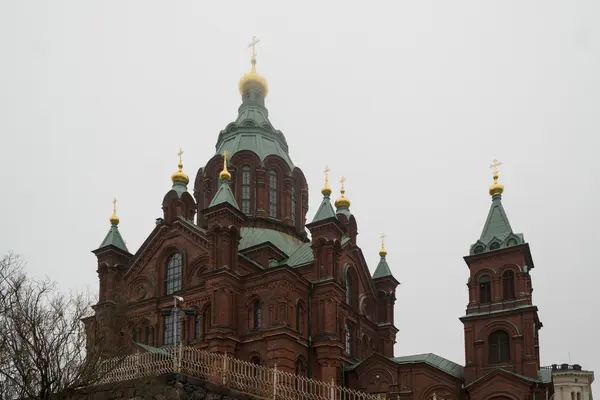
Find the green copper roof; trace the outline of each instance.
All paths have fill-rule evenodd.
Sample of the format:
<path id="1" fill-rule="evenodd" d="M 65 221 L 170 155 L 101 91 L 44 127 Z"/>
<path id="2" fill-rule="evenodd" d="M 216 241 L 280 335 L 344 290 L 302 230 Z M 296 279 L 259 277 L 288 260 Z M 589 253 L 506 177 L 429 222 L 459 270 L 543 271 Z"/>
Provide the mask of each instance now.
<path id="1" fill-rule="evenodd" d="M 239 210 L 239 208 L 231 190 L 229 184 L 227 180 L 221 180 L 220 186 L 217 192 L 208 207 L 211 207 L 219 204 L 228 203 L 234 207 Z"/>
<path id="2" fill-rule="evenodd" d="M 124 251 L 129 252 L 116 224 L 112 224 L 109 231 L 105 237 L 102 243 L 98 248 L 102 248 L 107 246 L 112 245 Z"/>
<path id="3" fill-rule="evenodd" d="M 292 171 L 294 166 L 288 153 L 288 147 L 287 142 L 282 132 L 275 129 L 269 120 L 268 115 L 268 111 L 264 104 L 264 96 L 257 90 L 251 89 L 242 96 L 243 101 L 238 110 L 238 116 L 235 121 L 229 124 L 224 130 L 220 132 L 216 146 L 216 154 L 222 154 L 225 150 L 231 156 L 240 151 L 247 150 L 254 152 L 263 161 L 268 155 L 276 155 L 282 158 L 289 166 Z"/>
<path id="4" fill-rule="evenodd" d="M 480 238 L 476 243 L 471 246 L 470 254 L 476 254 L 488 251 L 492 251 L 502 248 L 514 246 L 525 243 L 523 234 L 514 234 L 501 201 L 501 195 L 495 195 L 492 199 L 492 203 Z"/>
<path id="5" fill-rule="evenodd" d="M 178 195 L 179 198 L 181 198 L 182 194 L 185 192 L 187 192 L 187 187 L 185 183 L 177 181 L 176 180 L 173 184 L 172 189 L 176 191 Z"/>
<path id="6" fill-rule="evenodd" d="M 329 196 L 324 196 L 322 201 L 314 217 L 312 223 L 324 220 L 332 217 L 337 219 L 336 213 L 333 208 Z"/>
<path id="7" fill-rule="evenodd" d="M 278 263 L 275 263 L 269 266 L 289 265 L 291 267 L 303 265 L 310 263 L 314 260 L 313 252 L 310 243 L 305 243 L 294 237 L 285 233 L 269 229 L 250 227 L 242 227 L 240 232 L 241 238 L 239 245 L 240 251 L 268 242 L 272 244 L 288 256 L 288 258 Z"/>
<path id="8" fill-rule="evenodd" d="M 381 257 L 381 258 L 377 267 L 373 275 L 373 279 L 391 276 L 393 276 L 385 257 Z"/>
<path id="9" fill-rule="evenodd" d="M 348 219 L 352 215 L 349 209 L 350 208 L 345 207 L 344 207 L 337 208 L 336 213 L 337 214 L 342 214 L 346 216 Z"/>
<path id="10" fill-rule="evenodd" d="M 464 368 L 460 365 L 432 353 L 427 353 L 425 354 L 421 354 L 401 357 L 391 358 L 392 361 L 398 364 L 406 364 L 425 363 L 446 373 L 457 378 L 462 379 L 464 375 Z"/>

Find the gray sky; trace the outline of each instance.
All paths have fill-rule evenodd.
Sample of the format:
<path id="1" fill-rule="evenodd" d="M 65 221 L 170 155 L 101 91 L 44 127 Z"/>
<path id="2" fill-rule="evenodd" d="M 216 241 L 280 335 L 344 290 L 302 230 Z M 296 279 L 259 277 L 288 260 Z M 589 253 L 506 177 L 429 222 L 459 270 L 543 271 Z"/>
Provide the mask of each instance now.
<path id="1" fill-rule="evenodd" d="M 368 2 L 329 1 L 269 2 L 48 1 L 4 0 L 0 5 L 0 175 L 5 195 L 0 197 L 4 220 L 0 229 L 0 253 L 12 249 L 27 258 L 30 270 L 53 277 L 64 289 L 89 287 L 97 291 L 96 261 L 92 253 L 108 231 L 113 195 L 119 199 L 120 230 L 133 253 L 152 230 L 177 162 L 178 147 L 184 147 L 184 169 L 192 178 L 213 154 L 218 132 L 235 119 L 240 99 L 236 83 L 249 67 L 247 45 L 253 35 L 259 36 L 258 69 L 270 83 L 268 106 L 272 123 L 286 135 L 293 161 L 304 171 L 311 190 L 309 220 L 321 199 L 322 170 L 329 165 L 334 182 L 343 174 L 359 228 L 359 240 L 372 272 L 377 264 L 380 232 L 387 232 L 388 261 L 399 282 L 396 307 L 397 356 L 429 351 L 464 364 L 463 329 L 458 318 L 466 311 L 468 270 L 462 258 L 480 234 L 491 202 L 486 190 L 492 182 L 489 164 L 495 157 L 504 162 L 499 179 L 505 185 L 504 204 L 514 230 L 523 233 L 530 244 L 536 267 L 533 271 L 534 301 L 540 308 L 542 364 L 570 362 L 598 369 L 599 340 L 597 245 L 600 224 L 597 151 L 599 144 L 600 3 L 596 1 L 464 1 Z"/>

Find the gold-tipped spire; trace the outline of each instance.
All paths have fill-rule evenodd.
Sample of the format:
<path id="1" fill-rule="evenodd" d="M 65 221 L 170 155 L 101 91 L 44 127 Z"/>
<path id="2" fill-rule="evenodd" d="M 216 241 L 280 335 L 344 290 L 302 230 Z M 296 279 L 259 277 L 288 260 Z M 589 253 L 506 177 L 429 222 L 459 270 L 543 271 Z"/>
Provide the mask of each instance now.
<path id="1" fill-rule="evenodd" d="M 321 191 L 324 197 L 328 197 L 331 195 L 332 191 L 329 185 L 328 180 L 328 173 L 330 170 L 327 166 L 324 171 L 325 177 L 325 182 L 324 186 Z"/>
<path id="2" fill-rule="evenodd" d="M 501 195 L 502 194 L 504 190 L 504 186 L 502 184 L 498 183 L 499 171 L 498 167 L 502 165 L 503 164 L 496 159 L 495 158 L 489 168 L 493 170 L 493 174 L 494 184 L 491 185 L 489 189 L 489 193 L 493 198 L 497 195 Z"/>
<path id="3" fill-rule="evenodd" d="M 120 220 L 119 219 L 116 213 L 116 206 L 117 200 L 115 197 L 113 200 L 113 213 L 109 220 L 112 225 L 118 225 Z"/>
<path id="4" fill-rule="evenodd" d="M 173 183 L 177 182 L 181 182 L 187 185 L 189 182 L 189 177 L 182 170 L 183 166 L 182 161 L 183 150 L 180 148 L 179 152 L 177 154 L 179 157 L 178 171 L 172 174 L 171 178 Z"/>
<path id="5" fill-rule="evenodd" d="M 244 94 L 247 90 L 255 88 L 260 90 L 262 94 L 266 97 L 268 93 L 268 87 L 266 79 L 256 72 L 256 46 L 260 41 L 254 36 L 251 43 L 247 46 L 252 49 L 251 62 L 251 70 L 242 77 L 239 82 L 239 88 L 240 94 Z"/>
<path id="6" fill-rule="evenodd" d="M 346 179 L 345 177 L 341 177 L 340 181 L 341 185 L 340 193 L 341 193 L 340 197 L 335 201 L 335 207 L 338 208 L 343 208 L 341 207 L 349 208 L 351 203 L 349 199 L 345 197 L 345 192 L 344 183 Z"/>
<path id="7" fill-rule="evenodd" d="M 384 257 L 387 255 L 387 251 L 385 248 L 384 241 L 385 235 L 383 232 L 380 237 L 381 237 L 381 248 L 379 252 L 380 257 Z"/>
<path id="8" fill-rule="evenodd" d="M 223 154 L 223 169 L 220 173 L 219 176 L 221 180 L 231 180 L 231 175 L 227 169 L 227 151 L 224 151 Z"/>

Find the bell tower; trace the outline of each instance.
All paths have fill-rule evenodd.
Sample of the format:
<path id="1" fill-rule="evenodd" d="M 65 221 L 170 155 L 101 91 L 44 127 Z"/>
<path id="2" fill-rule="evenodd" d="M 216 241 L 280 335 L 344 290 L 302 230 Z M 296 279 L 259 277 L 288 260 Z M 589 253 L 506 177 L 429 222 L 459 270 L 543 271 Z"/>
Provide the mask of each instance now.
<path id="1" fill-rule="evenodd" d="M 471 246 L 469 254 L 464 259 L 470 271 L 468 282 L 469 300 L 465 315 L 459 319 L 464 323 L 465 353 L 465 386 L 499 368 L 531 379 L 538 379 L 538 371 L 540 367 L 538 331 L 543 327 L 538 316 L 538 309 L 532 302 L 532 288 L 531 271 L 534 267 L 529 245 L 522 234 L 514 234 L 501 201 L 504 186 L 498 182 L 498 168 L 501 164 L 495 159 L 492 165 L 494 182 L 488 191 L 493 200 L 480 238 Z"/>

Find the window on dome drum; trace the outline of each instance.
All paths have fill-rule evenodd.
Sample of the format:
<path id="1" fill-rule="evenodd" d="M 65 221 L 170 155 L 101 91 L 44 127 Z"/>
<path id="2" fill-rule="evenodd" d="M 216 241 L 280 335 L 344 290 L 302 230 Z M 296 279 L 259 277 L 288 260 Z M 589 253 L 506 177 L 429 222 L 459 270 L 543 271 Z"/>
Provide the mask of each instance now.
<path id="1" fill-rule="evenodd" d="M 180 290 L 181 290 L 182 264 L 182 253 L 174 253 L 169 259 L 165 271 L 165 294 L 169 295 Z"/>
<path id="2" fill-rule="evenodd" d="M 498 363 L 505 362 L 510 360 L 510 339 L 509 335 L 506 331 L 500 330 L 492 332 L 489 336 L 488 340 L 489 352 L 489 363 Z"/>
<path id="3" fill-rule="evenodd" d="M 202 316 L 202 334 L 204 338 L 206 341 L 206 337 L 209 332 L 211 328 L 211 306 L 207 306 Z"/>
<path id="4" fill-rule="evenodd" d="M 486 274 L 479 279 L 479 287 L 480 293 L 479 298 L 479 302 L 484 304 L 486 303 L 490 303 L 491 301 L 491 283 L 489 278 Z"/>
<path id="5" fill-rule="evenodd" d="M 269 175 L 269 216 L 275 218 L 277 217 L 277 174 L 275 170 L 270 170 Z"/>
<path id="6" fill-rule="evenodd" d="M 253 326 L 252 324 L 253 329 L 259 329 L 261 324 L 261 306 L 260 301 L 256 300 L 253 304 Z"/>
<path id="7" fill-rule="evenodd" d="M 293 223 L 294 227 L 296 224 L 296 192 L 295 185 L 296 184 L 292 183 L 291 196 L 291 216 Z"/>
<path id="8" fill-rule="evenodd" d="M 346 354 L 351 355 L 352 355 L 353 351 L 352 340 L 353 333 L 351 324 L 346 323 L 345 342 L 345 350 Z"/>
<path id="9" fill-rule="evenodd" d="M 512 271 L 505 271 L 503 274 L 502 278 L 503 286 L 503 298 L 506 299 L 515 299 L 514 272 Z"/>
<path id="10" fill-rule="evenodd" d="M 171 314 L 164 317 L 164 332 L 163 345 L 171 345 L 175 344 L 175 314 Z M 179 340 L 181 334 L 180 329 L 177 329 L 177 340 Z"/>
<path id="11" fill-rule="evenodd" d="M 500 248 L 500 243 L 496 242 L 492 242 L 494 243 L 490 244 L 490 250 L 496 250 Z"/>
<path id="12" fill-rule="evenodd" d="M 571 392 L 571 400 L 575 400 L 575 393 L 573 392 Z"/>
<path id="13" fill-rule="evenodd" d="M 482 253 L 484 251 L 484 247 L 481 245 L 477 245 L 474 250 L 474 253 L 477 254 Z"/>
<path id="14" fill-rule="evenodd" d="M 250 193 L 251 189 L 250 180 L 250 167 L 246 165 L 242 167 L 242 182 L 241 186 L 242 196 L 242 209 L 241 211 L 245 214 L 250 214 L 250 208 L 251 210 L 250 201 Z"/>

